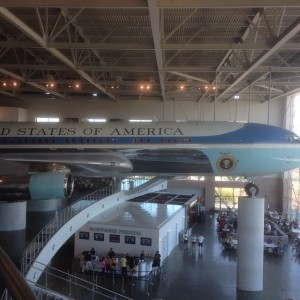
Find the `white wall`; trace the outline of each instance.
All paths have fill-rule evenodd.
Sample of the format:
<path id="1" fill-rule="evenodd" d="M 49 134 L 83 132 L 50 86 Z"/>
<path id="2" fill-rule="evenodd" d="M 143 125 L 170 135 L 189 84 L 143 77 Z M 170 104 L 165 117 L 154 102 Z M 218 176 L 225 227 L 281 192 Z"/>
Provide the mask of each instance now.
<path id="1" fill-rule="evenodd" d="M 20 122 L 25 121 L 27 121 L 27 115 L 28 113 L 26 109 L 19 108 L 13 107 L 0 107 L 0 121 L 5 122 L 16 121 Z"/>
<path id="2" fill-rule="evenodd" d="M 76 232 L 75 237 L 75 244 L 74 251 L 76 256 L 83 251 L 87 250 L 88 252 L 93 246 L 95 249 L 97 254 L 106 255 L 111 247 L 117 253 L 128 253 L 132 256 L 139 256 L 143 249 L 146 255 L 150 254 L 153 256 L 157 249 L 158 231 L 157 229 L 139 227 L 139 228 L 127 226 L 126 227 L 118 225 L 110 224 L 99 223 L 91 221 L 84 225 L 80 230 Z M 144 246 L 140 244 L 141 237 L 152 238 L 152 246 Z M 136 243 L 133 245 L 124 243 L 125 236 L 134 236 L 136 239 Z M 120 235 L 120 243 L 109 242 L 109 235 L 111 234 Z M 89 232 L 89 240 L 79 239 L 79 231 Z M 94 233 L 104 233 L 104 241 L 94 241 Z M 129 233 L 124 233 L 125 230 Z"/>
<path id="3" fill-rule="evenodd" d="M 106 255 L 111 247 L 117 253 L 128 253 L 133 256 L 139 256 L 139 255 L 143 249 L 146 255 L 150 254 L 153 256 L 157 249 L 161 254 L 161 258 L 162 260 L 167 257 L 173 249 L 178 243 L 179 232 L 184 229 L 184 215 L 185 210 L 183 206 L 175 215 L 158 229 L 142 227 L 143 223 L 139 228 L 134 227 L 117 225 L 106 223 L 97 222 L 92 220 L 80 228 L 80 230 L 75 233 L 75 242 L 74 251 L 76 256 L 83 251 L 89 251 L 93 246 L 95 249 L 97 254 Z M 135 236 L 136 240 L 136 244 L 134 245 L 124 243 L 124 239 L 126 235 L 131 236 Z M 141 237 L 152 238 L 152 246 L 145 246 L 140 244 Z M 109 234 L 113 234 L 120 235 L 120 243 L 109 242 Z M 79 231 L 89 232 L 89 240 L 79 239 Z M 104 233 L 104 241 L 94 241 L 94 233 Z"/>
<path id="4" fill-rule="evenodd" d="M 121 119 L 125 120 L 132 119 L 149 119 L 163 121 L 182 120 L 219 121 L 239 121 L 265 123 L 282 126 L 285 113 L 285 101 L 277 99 L 270 102 L 261 103 L 253 100 L 250 105 L 248 101 L 240 101 L 238 102 L 231 100 L 225 103 L 221 102 L 216 103 L 207 101 L 196 102 L 181 100 L 160 102 L 162 101 L 147 100 L 121 101 L 115 102 L 111 100 L 102 101 L 92 96 L 90 100 L 77 98 L 72 99 L 72 101 L 60 99 L 47 99 L 36 97 L 30 99 L 25 99 L 21 101 L 19 106 L 28 109 L 28 121 L 34 121 L 36 116 L 44 116 L 66 118 L 77 118 L 81 119 L 90 117 L 112 119 Z"/>
<path id="5" fill-rule="evenodd" d="M 175 216 L 159 228 L 159 246 L 158 248 L 161 255 L 161 260 L 164 260 L 171 252 L 176 246 L 179 242 L 179 234 L 181 230 L 184 230 L 185 216 L 185 209 L 183 206 L 183 208 L 179 210 Z"/>

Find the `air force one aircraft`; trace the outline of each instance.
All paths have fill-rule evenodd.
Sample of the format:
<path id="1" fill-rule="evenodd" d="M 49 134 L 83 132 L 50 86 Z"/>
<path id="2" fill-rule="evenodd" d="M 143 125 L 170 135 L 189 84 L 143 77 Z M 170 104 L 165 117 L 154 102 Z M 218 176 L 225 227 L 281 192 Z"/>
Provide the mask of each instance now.
<path id="1" fill-rule="evenodd" d="M 0 174 L 9 176 L 9 182 L 18 182 L 10 176 L 30 174 L 31 194 L 38 190 L 36 197 L 45 199 L 58 187 L 64 188 L 64 195 L 69 197 L 71 189 L 71 173 L 75 176 L 96 177 L 125 176 L 130 174 L 143 175 L 161 174 L 166 175 L 209 175 L 252 176 L 279 173 L 300 167 L 300 144 L 299 137 L 294 133 L 285 129 L 269 125 L 248 123 L 214 122 L 179 122 L 132 123 L 118 122 L 98 124 L 92 123 L 0 123 L 0 157 L 1 163 Z M 53 187 L 51 192 L 47 192 L 49 185 Z"/>

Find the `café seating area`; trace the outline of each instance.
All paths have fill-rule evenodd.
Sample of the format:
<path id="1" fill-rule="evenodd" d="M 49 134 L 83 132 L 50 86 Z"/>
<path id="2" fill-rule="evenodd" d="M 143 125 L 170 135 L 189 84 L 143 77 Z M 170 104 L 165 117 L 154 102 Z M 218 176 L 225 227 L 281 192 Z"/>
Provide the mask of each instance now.
<path id="1" fill-rule="evenodd" d="M 238 229 L 237 216 L 235 211 L 229 210 L 222 210 L 219 214 L 217 218 L 219 239 L 222 245 L 223 250 L 237 250 L 238 246 Z M 270 217 L 272 215 L 268 214 L 268 218 L 265 219 L 264 234 L 264 249 L 266 254 L 270 254 L 281 255 L 284 253 L 284 250 L 288 244 L 288 235 L 283 231 L 278 223 L 274 221 L 274 214 L 272 214 L 273 218 Z M 275 220 L 280 219 L 276 216 Z"/>

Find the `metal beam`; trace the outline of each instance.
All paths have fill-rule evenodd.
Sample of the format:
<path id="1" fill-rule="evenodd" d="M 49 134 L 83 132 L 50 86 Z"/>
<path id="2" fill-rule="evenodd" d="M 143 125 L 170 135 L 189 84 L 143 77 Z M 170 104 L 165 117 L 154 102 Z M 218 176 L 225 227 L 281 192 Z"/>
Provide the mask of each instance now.
<path id="1" fill-rule="evenodd" d="M 258 42 L 254 44 L 246 43 L 200 43 L 161 43 L 161 50 L 187 51 L 208 50 L 217 50 L 215 51 L 224 50 L 269 50 L 273 47 L 269 43 L 265 42 Z M 83 49 L 114 50 L 137 51 L 155 51 L 153 44 L 149 44 L 141 43 L 143 44 L 123 43 L 101 43 L 79 42 L 51 42 L 49 41 L 45 43 L 47 47 L 51 48 L 60 49 Z M 5 41 L 0 41 L 0 47 L 14 48 L 43 48 L 42 46 L 32 41 L 16 41 L 9 40 Z M 292 43 L 286 43 L 280 47 L 280 50 L 299 50 L 300 46 L 300 43 L 290 42 Z"/>
<path id="2" fill-rule="evenodd" d="M 1 94 L 11 97 L 17 98 L 16 94 L 15 93 L 11 93 L 6 91 L 0 90 L 0 94 Z"/>
<path id="3" fill-rule="evenodd" d="M 83 66 L 77 66 L 77 70 L 90 71 L 105 71 L 122 72 L 151 73 L 157 73 L 158 71 L 156 67 L 152 66 L 114 66 L 116 65 L 96 66 L 85 65 Z M 163 68 L 163 72 L 176 72 L 181 73 L 185 72 L 194 73 L 216 73 L 216 69 L 214 67 L 182 66 L 165 66 Z M 281 67 L 259 66 L 252 72 L 255 73 L 276 72 L 285 73 L 294 73 L 300 72 L 300 67 L 293 67 L 283 66 Z M 38 65 L 32 64 L 22 64 L 22 69 L 26 70 L 57 70 L 55 71 L 69 70 L 69 67 L 65 65 L 49 64 Z M 240 73 L 247 72 L 248 69 L 243 67 L 231 67 L 226 66 L 218 68 L 218 72 Z M 0 64 L 0 68 L 13 70 L 20 69 L 20 64 Z"/>
<path id="4" fill-rule="evenodd" d="M 238 90 L 233 93 L 237 95 L 238 95 L 242 93 L 246 90 L 251 86 L 256 86 L 256 83 L 260 81 L 263 78 L 269 74 L 269 72 L 268 72 L 264 74 L 263 74 L 256 78 L 257 79 L 252 80 L 251 84 L 246 83 L 248 84 L 245 87 L 241 88 Z M 232 96 L 231 94 L 231 96 L 224 100 L 223 103 L 229 100 Z"/>
<path id="5" fill-rule="evenodd" d="M 42 37 L 40 36 L 28 26 L 23 22 L 19 19 L 7 9 L 3 7 L 0 7 L 0 15 L 28 36 L 33 40 L 43 47 L 46 50 L 57 58 L 66 65 L 77 73 L 83 78 L 92 84 L 97 88 L 107 95 L 112 99 L 115 100 L 115 96 L 108 92 L 107 92 L 105 88 L 98 84 L 94 83 L 94 80 L 88 74 L 81 70 L 77 69 L 75 64 L 60 52 L 56 49 L 51 48 L 47 47 L 46 43 Z"/>
<path id="6" fill-rule="evenodd" d="M 182 73 L 181 72 L 171 71 L 172 72 L 168 72 L 175 75 L 181 76 L 185 78 L 190 79 L 201 82 L 208 84 L 210 83 L 210 82 L 202 78 L 197 77 Z"/>
<path id="7" fill-rule="evenodd" d="M 0 69 L 0 73 L 4 74 L 21 82 L 23 82 L 36 88 L 42 90 L 46 92 L 48 92 L 60 98 L 66 99 L 65 95 L 62 94 L 55 91 L 50 90 L 46 87 L 35 82 L 28 82 L 22 77 L 16 74 L 1 68 Z"/>
<path id="8" fill-rule="evenodd" d="M 268 51 L 264 54 L 252 64 L 250 68 L 237 78 L 233 84 L 222 92 L 219 96 L 215 98 L 217 102 L 223 95 L 228 93 L 231 89 L 241 81 L 252 72 L 274 53 L 284 44 L 296 34 L 300 31 L 300 23 L 299 23 L 295 26 L 284 36 Z"/>
<path id="9" fill-rule="evenodd" d="M 155 0 L 148 0 L 149 11 L 152 33 L 154 45 L 156 57 L 158 71 L 161 90 L 162 96 L 164 102 L 166 97 L 165 93 L 164 74 L 163 65 L 163 61 L 161 45 L 161 40 L 159 27 L 160 21 L 159 14 L 159 10 L 157 7 L 157 1 Z"/>
<path id="10" fill-rule="evenodd" d="M 54 0 L 50 1 L 32 0 L 0 0 L 0 6 L 7 7 L 58 7 L 83 8 L 81 7 L 90 8 L 147 8 L 147 0 L 100 0 L 91 0 L 87 1 L 77 0 Z M 249 8 L 258 7 L 292 7 L 299 6 L 299 0 L 266 0 L 262 1 L 254 0 L 226 0 L 228 1 L 220 0 L 186 0 L 182 1 L 166 0 L 158 0 L 157 5 L 160 8 L 182 8 L 180 7 L 189 8 L 224 8 L 231 7 L 242 8 L 251 7 Z"/>
<path id="11" fill-rule="evenodd" d="M 263 102 L 271 101 L 282 97 L 286 97 L 291 95 L 296 94 L 300 92 L 300 88 L 297 88 L 285 93 L 271 98 L 264 101 Z"/>
<path id="12" fill-rule="evenodd" d="M 269 90 L 280 93 L 282 94 L 284 91 L 280 89 L 278 89 L 272 86 L 264 85 L 260 84 L 256 84 L 257 87 L 259 87 L 263 88 L 267 90 Z"/>

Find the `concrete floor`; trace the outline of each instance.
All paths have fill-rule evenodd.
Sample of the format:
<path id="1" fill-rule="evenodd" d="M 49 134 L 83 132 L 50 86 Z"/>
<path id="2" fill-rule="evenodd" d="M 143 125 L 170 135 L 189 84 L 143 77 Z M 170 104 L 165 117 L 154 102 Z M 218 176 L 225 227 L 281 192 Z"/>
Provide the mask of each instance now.
<path id="1" fill-rule="evenodd" d="M 205 238 L 203 251 L 201 251 L 184 250 L 182 244 L 176 247 L 171 253 L 166 261 L 166 273 L 154 275 L 151 279 L 153 284 L 147 286 L 145 281 L 135 280 L 133 287 L 131 279 L 125 279 L 122 287 L 122 280 L 117 278 L 114 285 L 111 278 L 97 278 L 98 284 L 130 298 L 137 299 L 189 300 L 193 299 L 216 300 L 275 300 L 300 299 L 300 256 L 293 255 L 291 245 L 287 246 L 282 256 L 277 256 L 266 253 L 264 255 L 264 289 L 260 292 L 245 292 L 237 289 L 236 271 L 237 269 L 237 253 L 233 250 L 223 250 L 218 238 L 216 221 L 206 219 L 205 223 L 198 224 L 193 231 L 196 233 L 202 233 Z M 63 248 L 57 255 L 56 260 L 60 262 L 65 254 Z M 82 276 L 88 280 L 93 280 L 93 276 L 83 274 Z M 80 294 L 75 295 L 71 295 L 76 299 L 82 299 Z"/>
<path id="2" fill-rule="evenodd" d="M 237 253 L 233 250 L 223 250 L 218 238 L 216 219 L 211 220 L 207 218 L 205 222 L 197 225 L 194 229 L 194 233 L 202 233 L 205 239 L 202 253 L 198 251 L 184 250 L 182 244 L 178 245 L 170 254 L 166 262 L 166 273 L 151 277 L 153 284 L 149 284 L 147 293 L 147 282 L 136 280 L 133 287 L 131 279 L 125 279 L 122 287 L 122 280 L 118 277 L 114 285 L 111 278 L 99 278 L 97 283 L 102 286 L 115 291 L 127 297 L 140 300 L 144 299 L 185 300 L 197 299 L 212 300 L 284 300 L 291 299 L 300 300 L 300 256 L 293 255 L 291 245 L 287 246 L 283 255 L 279 257 L 265 253 L 264 260 L 264 289 L 260 292 L 246 292 L 237 290 L 236 272 L 237 268 Z M 27 233 L 21 231 L 21 239 L 19 232 L 0 235 L 0 244 L 4 246 L 10 245 L 8 253 L 14 256 L 18 256 L 12 249 L 22 251 L 26 244 L 25 240 L 30 240 L 39 230 L 41 223 L 45 222 L 47 218 L 51 218 L 51 213 L 46 219 L 43 213 L 43 222 L 39 220 L 42 216 L 32 218 L 28 224 Z M 72 240 L 56 254 L 52 266 L 68 271 L 72 269 L 73 255 Z M 73 299 L 90 299 L 79 292 L 71 295 Z M 92 275 L 81 274 L 81 276 L 89 281 L 93 280 Z"/>

